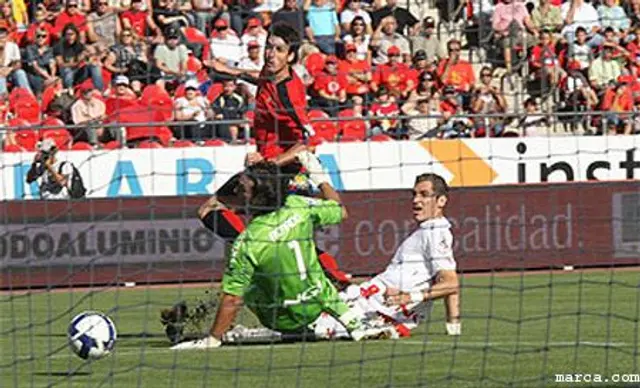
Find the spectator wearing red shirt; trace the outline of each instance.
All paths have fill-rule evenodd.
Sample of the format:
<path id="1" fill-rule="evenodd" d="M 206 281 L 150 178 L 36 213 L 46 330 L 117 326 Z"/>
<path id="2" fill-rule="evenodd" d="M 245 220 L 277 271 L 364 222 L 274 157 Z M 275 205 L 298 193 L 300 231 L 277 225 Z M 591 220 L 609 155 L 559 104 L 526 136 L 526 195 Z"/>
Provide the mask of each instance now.
<path id="1" fill-rule="evenodd" d="M 407 98 L 416 85 L 416 81 L 412 76 L 412 71 L 406 64 L 402 63 L 401 50 L 396 46 L 392 46 L 387 50 L 387 55 L 389 59 L 388 63 L 378 66 L 373 76 L 373 79 L 371 84 L 372 90 L 377 92 L 381 86 L 385 86 L 393 96 L 401 98 Z"/>
<path id="2" fill-rule="evenodd" d="M 540 33 L 540 42 L 532 50 L 530 61 L 531 72 L 534 73 L 536 78 L 542 81 L 543 88 L 547 86 L 555 87 L 564 74 L 559 61 L 559 56 L 557 52 L 555 43 L 552 40 L 552 35 L 550 31 L 545 29 Z"/>
<path id="3" fill-rule="evenodd" d="M 340 109 L 346 101 L 347 97 L 346 90 L 347 84 L 346 77 L 338 72 L 338 57 L 331 55 L 326 58 L 324 71 L 316 75 L 313 86 L 313 99 L 314 105 L 324 110 L 329 114 L 336 117 Z"/>
<path id="4" fill-rule="evenodd" d="M 399 107 L 394 97 L 386 87 L 383 85 L 378 88 L 376 100 L 373 103 L 369 111 L 369 115 L 373 117 L 371 121 L 371 136 L 379 134 L 386 134 L 394 136 L 399 135 L 399 124 L 398 115 L 401 113 Z"/>
<path id="5" fill-rule="evenodd" d="M 354 43 L 345 44 L 345 60 L 340 62 L 338 68 L 338 72 L 345 77 L 346 83 L 346 92 L 349 97 L 355 96 L 359 96 L 366 99 L 366 97 L 370 90 L 369 83 L 372 79 L 371 67 L 369 63 L 365 60 L 358 59 L 357 47 Z"/>
<path id="6" fill-rule="evenodd" d="M 437 69 L 437 74 L 443 86 L 452 86 L 457 92 L 462 93 L 462 97 L 468 101 L 469 97 L 469 93 L 476 81 L 473 69 L 470 63 L 460 58 L 461 45 L 458 40 L 452 39 L 447 43 L 448 57 L 441 60 Z"/>
<path id="7" fill-rule="evenodd" d="M 59 14 L 55 21 L 54 30 L 55 34 L 59 36 L 68 24 L 73 24 L 79 32 L 79 41 L 84 43 L 86 39 L 87 28 L 87 19 L 79 10 L 78 0 L 67 0 L 65 10 Z"/>
<path id="8" fill-rule="evenodd" d="M 34 16 L 34 21 L 28 27 L 25 36 L 26 43 L 31 44 L 36 42 L 36 34 L 38 30 L 45 30 L 48 36 L 46 44 L 51 44 L 50 35 L 54 29 L 53 25 L 48 22 L 46 18 L 47 16 L 47 11 L 43 4 L 39 4 L 36 9 Z"/>
<path id="9" fill-rule="evenodd" d="M 129 9 L 121 13 L 120 17 L 123 29 L 130 28 L 135 34 L 138 39 L 144 39 L 148 36 L 161 37 L 161 32 L 153 20 L 148 10 L 143 9 L 144 4 L 142 0 L 132 0 Z"/>

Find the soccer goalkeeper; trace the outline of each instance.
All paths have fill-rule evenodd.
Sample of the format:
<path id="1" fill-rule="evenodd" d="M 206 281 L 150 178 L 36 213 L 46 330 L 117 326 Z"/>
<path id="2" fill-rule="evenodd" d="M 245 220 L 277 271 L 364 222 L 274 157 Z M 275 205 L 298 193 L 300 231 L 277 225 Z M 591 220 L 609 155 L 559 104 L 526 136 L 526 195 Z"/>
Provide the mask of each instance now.
<path id="1" fill-rule="evenodd" d="M 247 211 L 253 218 L 247 227 L 234 243 L 222 282 L 222 294 L 215 320 L 207 337 L 199 340 L 183 342 L 171 348 L 177 350 L 214 348 L 221 345 L 223 336 L 231 327 L 242 305 L 246 305 L 258 318 L 262 325 L 282 333 L 300 333 L 313 332 L 317 323 L 321 321 L 323 327 L 327 327 L 327 319 L 332 320 L 334 332 L 339 327 L 344 328 L 355 340 L 386 331 L 364 330 L 361 324 L 362 317 L 353 313 L 339 297 L 337 289 L 326 276 L 317 259 L 313 237 L 315 229 L 320 226 L 338 224 L 347 216 L 346 209 L 341 205 L 338 193 L 333 189 L 316 161 L 311 177 L 319 186 L 323 199 L 318 199 L 287 194 L 287 181 L 274 163 L 261 162 L 247 168 L 238 180 L 238 193 L 245 201 Z M 314 158 L 301 156 L 306 163 L 312 163 Z"/>

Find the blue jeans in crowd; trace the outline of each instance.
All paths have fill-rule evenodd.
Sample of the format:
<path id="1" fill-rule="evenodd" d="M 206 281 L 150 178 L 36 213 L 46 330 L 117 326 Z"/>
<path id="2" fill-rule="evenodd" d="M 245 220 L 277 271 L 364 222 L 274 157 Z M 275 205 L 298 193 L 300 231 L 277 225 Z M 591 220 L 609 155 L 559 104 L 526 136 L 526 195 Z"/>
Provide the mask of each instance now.
<path id="1" fill-rule="evenodd" d="M 60 68 L 60 74 L 62 78 L 64 88 L 72 88 L 74 85 L 74 80 L 77 78 L 83 80 L 78 83 L 89 77 L 92 79 L 95 88 L 99 90 L 104 90 L 104 85 L 102 77 L 102 73 L 100 67 L 92 65 L 86 65 L 81 68 L 72 68 L 66 67 Z M 88 77 L 86 76 L 86 72 L 88 72 Z"/>
<path id="2" fill-rule="evenodd" d="M 322 52 L 328 55 L 335 55 L 336 50 L 335 46 L 336 44 L 334 35 L 323 35 L 319 36 L 314 36 L 315 43 Z"/>
<path id="3" fill-rule="evenodd" d="M 27 75 L 25 71 L 21 69 L 17 69 L 12 72 L 6 77 L 0 77 L 0 95 L 8 94 L 7 81 L 11 82 L 15 87 L 21 87 L 26 89 L 32 92 L 28 79 Z"/>

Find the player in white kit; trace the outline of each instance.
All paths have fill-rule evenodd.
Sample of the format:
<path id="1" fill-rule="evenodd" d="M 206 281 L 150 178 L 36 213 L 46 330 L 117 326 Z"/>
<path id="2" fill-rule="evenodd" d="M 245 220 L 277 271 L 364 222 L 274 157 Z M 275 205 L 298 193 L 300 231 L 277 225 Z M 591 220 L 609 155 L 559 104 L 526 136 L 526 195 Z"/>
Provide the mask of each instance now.
<path id="1" fill-rule="evenodd" d="M 450 222 L 444 217 L 444 209 L 448 200 L 448 187 L 443 178 L 435 174 L 427 173 L 418 176 L 414 185 L 412 207 L 414 220 L 419 224 L 416 230 L 406 238 L 397 250 L 385 271 L 359 286 L 350 286 L 342 295 L 343 299 L 356 310 L 362 310 L 370 322 L 394 324 L 400 336 L 408 336 L 410 331 L 428 316 L 433 299 L 444 298 L 447 312 L 446 332 L 450 335 L 461 335 L 461 328 L 459 318 L 459 286 L 452 246 L 453 242 Z"/>

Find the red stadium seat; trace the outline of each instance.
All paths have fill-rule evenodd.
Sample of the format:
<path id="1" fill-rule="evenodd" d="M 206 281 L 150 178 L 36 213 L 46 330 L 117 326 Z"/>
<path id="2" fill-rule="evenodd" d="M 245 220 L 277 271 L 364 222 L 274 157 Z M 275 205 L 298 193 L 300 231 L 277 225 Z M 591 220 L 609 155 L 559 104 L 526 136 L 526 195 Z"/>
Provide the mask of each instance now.
<path id="1" fill-rule="evenodd" d="M 340 131 L 342 135 L 341 140 L 345 141 L 344 139 L 362 140 L 366 139 L 367 135 L 367 128 L 366 124 L 364 120 L 342 120 L 339 124 Z M 354 113 L 352 109 L 345 109 L 338 114 L 338 118 L 354 118 Z"/>
<path id="2" fill-rule="evenodd" d="M 28 129 L 24 130 L 18 130 L 12 133 L 17 144 L 18 148 L 19 147 L 25 151 L 35 151 L 38 141 L 38 132 L 35 130 L 31 130 Z M 9 123 L 10 126 L 14 125 L 11 123 L 12 119 Z M 21 123 L 20 126 L 25 123 Z"/>
<path id="3" fill-rule="evenodd" d="M 383 134 L 378 134 L 371 137 L 370 140 L 375 141 L 393 141 L 393 138 L 387 135 Z"/>
<path id="4" fill-rule="evenodd" d="M 72 136 L 66 128 L 64 122 L 54 117 L 49 117 L 42 122 L 42 127 L 51 127 L 40 130 L 40 138 L 43 140 L 47 138 L 53 139 L 57 147 L 62 150 L 68 149 L 72 141 Z"/>
<path id="5" fill-rule="evenodd" d="M 155 121 L 172 121 L 174 115 L 173 100 L 166 90 L 156 85 L 148 85 L 143 91 L 140 100 L 143 106 L 147 106 L 152 107 L 154 111 L 158 112 L 161 116 L 161 119 Z"/>
<path id="6" fill-rule="evenodd" d="M 148 109 L 141 109 L 135 105 L 124 109 L 120 111 L 117 117 L 110 117 L 107 121 L 122 124 L 126 127 L 126 138 L 127 142 L 150 139 L 158 139 L 163 145 L 167 146 L 173 135 L 170 129 L 166 127 L 149 125 L 137 126 L 127 126 L 126 124 L 134 123 L 141 124 L 145 124 L 162 121 L 163 117 L 160 116 L 157 111 Z"/>
<path id="7" fill-rule="evenodd" d="M 213 103 L 217 97 L 221 95 L 223 91 L 223 85 L 220 83 L 215 83 L 211 85 L 211 86 L 208 90 L 206 98 L 211 103 Z"/>
<path id="8" fill-rule="evenodd" d="M 210 140 L 206 140 L 204 144 L 206 146 L 212 147 L 225 146 L 227 145 L 227 143 L 220 139 L 208 139 Z"/>
<path id="9" fill-rule="evenodd" d="M 4 145 L 3 148 L 3 152 L 8 152 L 6 153 L 14 152 L 18 152 L 33 151 L 31 150 L 27 150 L 17 145 L 13 144 L 11 145 Z"/>
<path id="10" fill-rule="evenodd" d="M 107 143 L 103 144 L 103 149 L 108 150 L 113 150 L 121 148 L 121 146 L 120 142 L 114 140 Z"/>
<path id="11" fill-rule="evenodd" d="M 42 103 L 41 107 L 44 112 L 48 109 L 49 105 L 55 98 L 57 93 L 63 89 L 62 82 L 56 82 L 50 85 L 45 88 L 41 97 Z"/>
<path id="12" fill-rule="evenodd" d="M 319 110 L 310 110 L 308 116 L 311 121 L 311 125 L 316 133 L 315 137 L 329 141 L 334 141 L 339 132 L 335 122 L 331 120 L 330 116 L 326 112 Z M 315 121 L 320 120 L 322 121 Z"/>
<path id="13" fill-rule="evenodd" d="M 344 135 L 340 137 L 339 141 L 344 143 L 349 142 L 361 142 L 362 140 L 362 139 L 358 137 L 348 136 L 344 136 Z"/>
<path id="14" fill-rule="evenodd" d="M 106 108 L 105 112 L 107 116 L 117 115 L 120 110 L 126 108 L 133 106 L 140 106 L 140 104 L 137 100 L 118 98 L 114 97 L 109 97 L 105 102 L 105 106 Z"/>
<path id="15" fill-rule="evenodd" d="M 35 96 L 26 89 L 22 88 L 14 88 L 9 97 L 9 110 L 17 117 L 25 120 L 32 124 L 39 124 L 41 119 L 40 116 L 40 106 Z"/>
<path id="16" fill-rule="evenodd" d="M 71 150 L 93 150 L 93 146 L 91 144 L 84 142 L 77 142 L 72 145 Z"/>
<path id="17" fill-rule="evenodd" d="M 143 141 L 139 143 L 136 148 L 144 149 L 148 149 L 163 148 L 162 144 L 159 143 L 154 141 Z"/>
<path id="18" fill-rule="evenodd" d="M 187 27 L 182 30 L 185 37 L 188 43 L 196 44 L 209 45 L 209 41 L 207 37 L 204 33 L 197 29 L 192 27 Z"/>
<path id="19" fill-rule="evenodd" d="M 188 140 L 177 140 L 172 143 L 172 147 L 175 148 L 184 148 L 195 147 L 195 144 L 192 142 Z"/>

